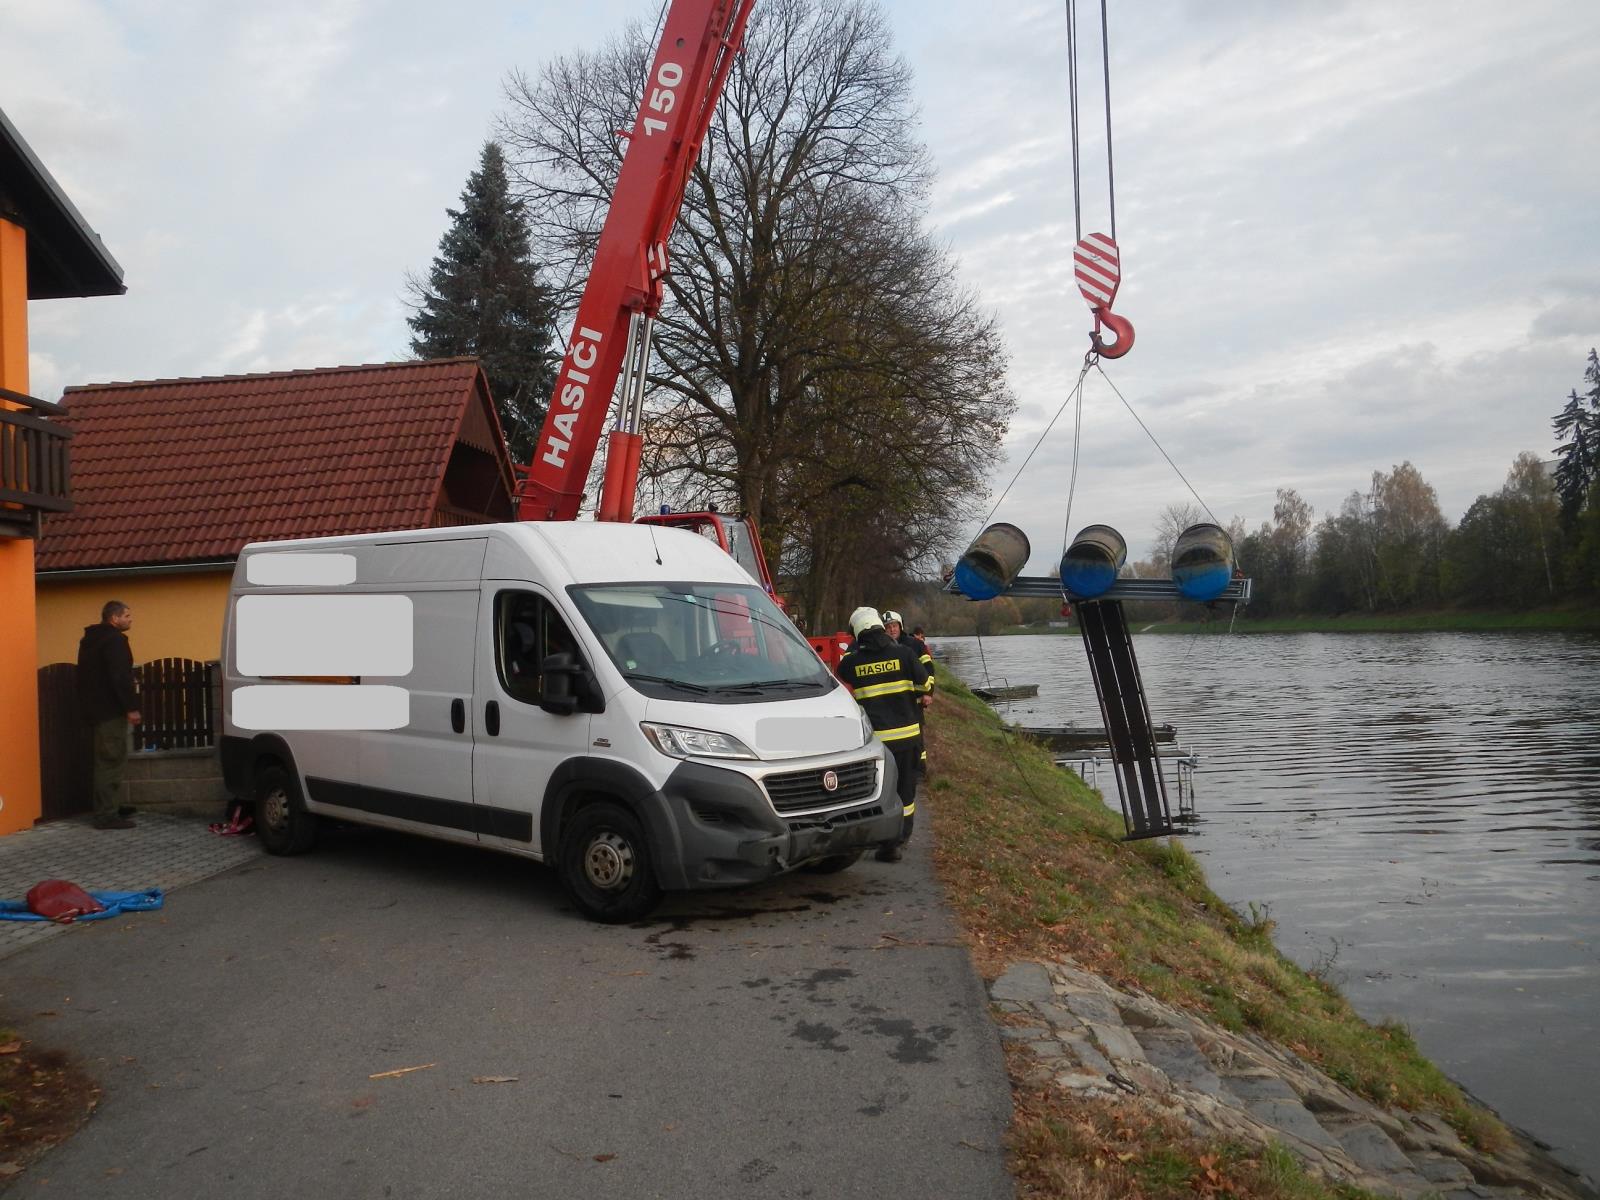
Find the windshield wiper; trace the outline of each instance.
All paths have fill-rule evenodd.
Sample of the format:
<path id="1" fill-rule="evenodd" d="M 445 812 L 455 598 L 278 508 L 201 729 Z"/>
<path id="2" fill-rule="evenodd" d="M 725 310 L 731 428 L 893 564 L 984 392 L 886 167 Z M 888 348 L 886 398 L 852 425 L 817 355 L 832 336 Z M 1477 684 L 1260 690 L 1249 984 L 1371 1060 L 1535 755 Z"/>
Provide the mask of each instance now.
<path id="1" fill-rule="evenodd" d="M 746 683 L 737 686 L 741 688 L 762 689 L 780 689 L 809 688 L 825 686 L 822 681 L 787 678 Z"/>
<path id="2" fill-rule="evenodd" d="M 666 686 L 697 694 L 708 694 L 712 689 L 702 685 L 658 675 L 630 672 L 624 672 L 624 677 L 631 680 L 656 683 Z"/>

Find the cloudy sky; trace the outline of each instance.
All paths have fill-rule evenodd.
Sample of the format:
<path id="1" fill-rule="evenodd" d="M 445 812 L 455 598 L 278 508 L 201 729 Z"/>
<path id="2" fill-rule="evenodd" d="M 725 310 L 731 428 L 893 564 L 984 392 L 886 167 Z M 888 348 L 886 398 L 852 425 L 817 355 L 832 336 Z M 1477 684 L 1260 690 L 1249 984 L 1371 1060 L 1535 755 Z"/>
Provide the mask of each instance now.
<path id="1" fill-rule="evenodd" d="M 1137 325 L 1136 349 L 1105 368 L 1219 518 L 1268 519 L 1276 487 L 1296 487 L 1322 516 L 1378 471 L 1409 459 L 1435 487 L 1452 522 L 1479 493 L 1497 488 L 1517 451 L 1551 454 L 1550 421 L 1600 338 L 1600 5 L 1591 0 L 1111 0 L 1112 86 L 1123 284 L 1116 307 Z M 52 399 L 68 384 L 388 361 L 407 355 L 403 273 L 426 266 L 496 113 L 506 72 L 597 44 L 632 18 L 654 21 L 658 0 L 491 0 L 456 6 L 412 0 L 0 0 L 0 104 L 126 269 L 127 296 L 32 305 L 32 392 Z M 1087 344 L 1088 312 L 1073 286 L 1065 25 L 1061 1 L 885 0 L 915 76 L 925 137 L 941 171 L 930 216 L 1008 336 L 1020 405 L 995 495 L 1067 395 Z M 1142 554 L 1161 507 L 1190 497 L 1099 376 L 1090 376 L 1073 524 L 1113 523 Z M 996 514 L 1028 530 L 1040 571 L 1061 551 L 1071 439 L 1064 420 Z M 1086 144 L 1086 230 L 1105 227 L 1102 140 Z M 1086 36 L 1097 40 L 1094 6 L 1085 0 Z M 1085 84 L 1096 99 L 1099 67 L 1089 60 Z M 1090 102 L 1084 125 L 1098 133 L 1101 111 Z"/>

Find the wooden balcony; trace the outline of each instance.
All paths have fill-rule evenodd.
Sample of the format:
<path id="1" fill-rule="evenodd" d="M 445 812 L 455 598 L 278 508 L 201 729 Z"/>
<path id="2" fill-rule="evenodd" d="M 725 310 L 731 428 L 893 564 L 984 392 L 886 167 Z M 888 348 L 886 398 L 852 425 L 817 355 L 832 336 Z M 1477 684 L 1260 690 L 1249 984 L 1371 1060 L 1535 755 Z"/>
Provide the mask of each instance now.
<path id="1" fill-rule="evenodd" d="M 61 406 L 2 388 L 0 392 L 0 433 L 0 536 L 38 538 L 44 514 L 70 511 L 71 505 L 68 444 L 72 431 L 49 418 L 65 415 Z"/>

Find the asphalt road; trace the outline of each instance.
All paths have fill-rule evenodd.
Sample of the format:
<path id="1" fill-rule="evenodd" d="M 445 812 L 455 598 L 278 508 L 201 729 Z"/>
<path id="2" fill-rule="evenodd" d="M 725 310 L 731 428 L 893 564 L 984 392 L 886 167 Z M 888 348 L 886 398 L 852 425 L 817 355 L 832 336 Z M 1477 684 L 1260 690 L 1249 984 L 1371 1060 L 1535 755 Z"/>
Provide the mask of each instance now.
<path id="1" fill-rule="evenodd" d="M 499 855 L 386 834 L 346 833 L 304 859 L 267 859 L 169 895 L 165 911 L 84 926 L 0 963 L 0 1008 L 29 1038 L 79 1054 L 106 1089 L 98 1112 L 78 1135 L 17 1178 L 6 1194 L 84 1198 L 285 1197 L 874 1197 L 1011 1197 L 1000 1140 L 1011 1109 L 1003 1062 L 982 990 L 932 880 L 924 828 L 900 865 L 865 861 L 838 876 L 794 875 L 757 889 L 674 897 L 646 924 L 602 928 L 576 916 L 549 872 Z"/>

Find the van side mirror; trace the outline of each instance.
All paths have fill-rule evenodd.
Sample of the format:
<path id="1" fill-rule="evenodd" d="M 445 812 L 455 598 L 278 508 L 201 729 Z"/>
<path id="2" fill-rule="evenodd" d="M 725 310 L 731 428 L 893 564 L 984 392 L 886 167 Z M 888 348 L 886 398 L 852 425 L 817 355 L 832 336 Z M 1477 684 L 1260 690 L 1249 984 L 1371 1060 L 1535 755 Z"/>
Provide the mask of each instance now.
<path id="1" fill-rule="evenodd" d="M 597 681 L 591 672 L 571 652 L 560 652 L 547 656 L 541 663 L 542 684 L 539 705 L 541 709 L 554 715 L 569 715 L 577 711 L 596 713 L 605 711 L 604 699 Z"/>
<path id="2" fill-rule="evenodd" d="M 577 698 L 574 692 L 574 677 L 580 669 L 574 656 L 569 653 L 556 653 L 548 656 L 542 661 L 541 668 L 542 683 L 539 706 L 545 711 L 557 715 L 570 715 L 577 710 Z"/>

